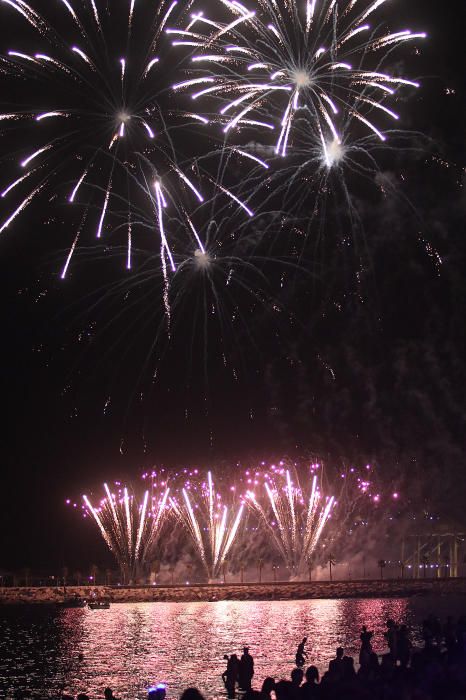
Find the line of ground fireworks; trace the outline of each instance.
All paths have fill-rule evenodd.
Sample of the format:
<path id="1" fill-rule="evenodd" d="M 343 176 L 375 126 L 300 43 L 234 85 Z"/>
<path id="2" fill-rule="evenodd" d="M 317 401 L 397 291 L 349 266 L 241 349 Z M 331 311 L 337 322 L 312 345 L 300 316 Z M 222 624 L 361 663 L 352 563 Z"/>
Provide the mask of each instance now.
<path id="1" fill-rule="evenodd" d="M 343 504 L 343 491 L 341 502 L 334 496 L 325 495 L 322 488 L 323 476 L 320 464 L 312 464 L 304 476 L 295 465 L 283 463 L 269 467 L 253 470 L 238 471 L 236 481 L 220 479 L 218 488 L 211 471 L 207 471 L 205 478 L 197 469 L 168 472 L 162 469 L 143 474 L 143 478 L 148 484 L 140 499 L 120 482 L 115 482 L 112 489 L 105 483 L 105 496 L 96 505 L 88 495 L 83 497 L 82 511 L 84 516 L 93 518 L 105 542 L 114 555 L 127 581 L 136 578 L 154 557 L 156 548 L 166 541 L 166 524 L 173 522 L 188 536 L 208 580 L 217 580 L 229 556 L 235 556 L 235 544 L 240 541 L 243 530 L 252 531 L 276 552 L 290 572 L 290 576 L 298 575 L 306 570 L 325 533 L 327 524 L 334 514 L 343 522 L 348 513 Z M 344 471 L 339 475 L 348 482 L 352 476 L 351 499 L 354 504 L 362 497 L 368 507 L 377 506 L 382 498 L 367 474 L 360 475 L 352 468 L 347 475 Z M 399 495 L 396 491 L 390 497 L 396 501 Z"/>

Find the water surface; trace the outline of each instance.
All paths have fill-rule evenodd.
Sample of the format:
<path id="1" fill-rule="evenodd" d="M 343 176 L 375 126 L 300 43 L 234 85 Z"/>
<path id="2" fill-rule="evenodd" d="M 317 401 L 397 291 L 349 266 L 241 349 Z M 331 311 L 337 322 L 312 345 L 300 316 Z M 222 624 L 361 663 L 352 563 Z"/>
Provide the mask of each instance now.
<path id="1" fill-rule="evenodd" d="M 176 698 L 188 685 L 195 685 L 209 698 L 225 696 L 220 676 L 224 668 L 223 655 L 241 651 L 242 645 L 248 645 L 255 660 L 255 685 L 259 685 L 265 676 L 288 677 L 293 665 L 296 646 L 303 636 L 309 637 L 309 662 L 325 669 L 337 646 L 344 646 L 347 653 L 357 658 L 360 628 L 364 624 L 375 631 L 374 649 L 381 654 L 385 651 L 383 633 L 386 619 L 390 617 L 411 627 L 415 640 L 419 635 L 419 623 L 431 610 L 443 617 L 447 614 L 459 615 L 466 607 L 466 599 L 444 598 L 331 600 L 192 603 L 148 603 L 114 604 L 110 610 L 91 611 L 86 609 L 57 610 L 50 607 L 0 607 L 0 697 L 13 697 L 15 690 L 26 690 L 44 697 L 57 697 L 63 692 L 73 695 L 84 691 L 94 698 L 102 698 L 105 686 L 112 687 L 117 697 L 123 700 L 146 698 L 146 687 L 155 682 L 167 682 L 169 698 Z"/>

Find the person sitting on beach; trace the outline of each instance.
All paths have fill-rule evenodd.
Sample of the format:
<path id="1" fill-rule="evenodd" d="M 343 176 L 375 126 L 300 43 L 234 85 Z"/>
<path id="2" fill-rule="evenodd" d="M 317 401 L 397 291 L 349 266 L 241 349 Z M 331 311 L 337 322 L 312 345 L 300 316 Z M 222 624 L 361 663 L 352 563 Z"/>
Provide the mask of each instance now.
<path id="1" fill-rule="evenodd" d="M 191 687 L 184 690 L 184 691 L 180 697 L 180 700 L 205 700 L 204 696 L 203 696 L 197 688 Z"/>
<path id="2" fill-rule="evenodd" d="M 329 675 L 335 678 L 339 678 L 342 674 L 342 669 L 344 654 L 344 650 L 341 646 L 336 649 L 336 654 L 335 658 L 330 661 L 328 669 Z"/>
<path id="3" fill-rule="evenodd" d="M 274 678 L 270 677 L 266 677 L 262 684 L 261 692 L 261 696 L 262 700 L 271 700 L 271 694 L 275 689 L 275 682 Z"/>
<path id="4" fill-rule="evenodd" d="M 155 687 L 149 688 L 148 693 L 147 700 L 165 700 L 166 694 L 166 687 L 164 684 L 160 684 Z"/>
<path id="5" fill-rule="evenodd" d="M 319 673 L 318 669 L 314 666 L 309 666 L 305 673 L 306 682 L 300 687 L 300 696 L 301 700 L 314 700 L 314 698 L 319 698 L 321 694 L 319 683 Z"/>
<path id="6" fill-rule="evenodd" d="M 251 688 L 250 690 L 246 691 L 242 697 L 242 700 L 262 700 L 262 695 L 260 691 L 255 690 Z"/>
<path id="7" fill-rule="evenodd" d="M 342 661 L 341 667 L 342 673 L 342 678 L 345 680 L 353 680 L 356 675 L 354 665 L 354 661 L 353 657 L 348 656 L 344 655 Z"/>
<path id="8" fill-rule="evenodd" d="M 293 685 L 291 681 L 281 680 L 276 683 L 275 688 L 275 692 L 277 700 L 295 700 L 296 694 Z"/>
<path id="9" fill-rule="evenodd" d="M 299 689 L 302 683 L 304 677 L 304 673 L 302 669 L 300 668 L 294 668 L 291 673 L 291 681 L 295 689 L 295 690 Z"/>
<path id="10" fill-rule="evenodd" d="M 107 687 L 104 692 L 104 694 L 105 700 L 118 700 L 113 694 L 113 692 L 111 688 Z"/>

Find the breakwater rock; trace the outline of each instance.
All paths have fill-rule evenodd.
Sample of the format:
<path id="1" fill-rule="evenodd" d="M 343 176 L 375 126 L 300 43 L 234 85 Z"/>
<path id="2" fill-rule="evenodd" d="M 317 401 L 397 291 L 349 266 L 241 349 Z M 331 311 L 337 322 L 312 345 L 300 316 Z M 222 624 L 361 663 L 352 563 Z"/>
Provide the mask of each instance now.
<path id="1" fill-rule="evenodd" d="M 466 578 L 449 578 L 441 579 L 375 580 L 256 583 L 169 585 L 105 586 L 66 586 L 66 597 L 77 595 L 88 599 L 92 594 L 108 597 L 113 603 L 128 602 L 178 602 L 240 600 L 278 600 L 335 598 L 403 597 L 417 595 L 429 595 L 466 594 Z M 64 600 L 64 587 L 0 587 L 0 604 L 35 603 L 58 603 Z"/>

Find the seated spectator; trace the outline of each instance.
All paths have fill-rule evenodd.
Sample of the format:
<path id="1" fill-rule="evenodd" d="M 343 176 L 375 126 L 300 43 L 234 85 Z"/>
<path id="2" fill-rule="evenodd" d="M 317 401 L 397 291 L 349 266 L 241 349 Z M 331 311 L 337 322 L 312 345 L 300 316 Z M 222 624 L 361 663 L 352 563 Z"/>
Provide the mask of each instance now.
<path id="1" fill-rule="evenodd" d="M 318 669 L 314 666 L 309 666 L 305 673 L 306 682 L 300 687 L 300 698 L 303 700 L 310 700 L 320 697 L 319 674 Z"/>
<path id="2" fill-rule="evenodd" d="M 304 672 L 303 672 L 302 668 L 294 668 L 291 673 L 291 681 L 294 687 L 299 689 L 303 680 L 304 676 Z"/>
<path id="3" fill-rule="evenodd" d="M 261 694 L 261 700 L 271 700 L 271 694 L 275 689 L 275 680 L 271 677 L 266 677 L 262 683 Z"/>
<path id="4" fill-rule="evenodd" d="M 165 700 L 166 694 L 166 686 L 162 683 L 154 687 L 149 688 L 147 700 Z"/>
<path id="5" fill-rule="evenodd" d="M 328 669 L 329 675 L 335 678 L 341 677 L 342 671 L 342 667 L 344 654 L 344 650 L 341 646 L 336 649 L 336 654 L 335 658 L 330 661 Z"/>
<path id="6" fill-rule="evenodd" d="M 184 690 L 184 691 L 180 697 L 180 700 L 205 700 L 203 696 L 197 688 L 191 687 Z"/>
<path id="7" fill-rule="evenodd" d="M 279 680 L 275 685 L 275 692 L 277 700 L 295 700 L 295 690 L 293 684 L 289 681 L 283 680 Z"/>

